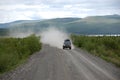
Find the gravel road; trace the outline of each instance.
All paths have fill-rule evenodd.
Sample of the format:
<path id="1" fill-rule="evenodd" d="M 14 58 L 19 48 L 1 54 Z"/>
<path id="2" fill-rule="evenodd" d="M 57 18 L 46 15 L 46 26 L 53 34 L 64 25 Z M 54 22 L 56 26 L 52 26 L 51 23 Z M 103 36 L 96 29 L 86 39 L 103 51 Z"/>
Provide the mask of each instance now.
<path id="1" fill-rule="evenodd" d="M 86 52 L 76 48 L 77 49 L 69 50 L 64 50 L 53 47 L 51 47 L 47 45 L 43 45 L 43 47 L 41 51 L 32 55 L 24 65 L 22 65 L 13 71 L 10 72 L 5 74 L 0 77 L 0 80 L 120 80 L 120 68 L 115 67 L 114 65 L 103 60 L 95 56 L 91 55 Z"/>

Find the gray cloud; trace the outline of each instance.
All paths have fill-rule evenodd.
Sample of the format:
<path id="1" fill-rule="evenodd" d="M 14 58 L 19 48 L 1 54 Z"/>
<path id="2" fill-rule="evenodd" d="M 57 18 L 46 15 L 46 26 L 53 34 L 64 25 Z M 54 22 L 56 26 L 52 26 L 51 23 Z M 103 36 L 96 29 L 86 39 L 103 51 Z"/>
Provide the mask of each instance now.
<path id="1" fill-rule="evenodd" d="M 0 18 L 2 18 L 2 20 L 0 20 L 0 23 L 8 22 L 21 19 L 21 20 L 30 19 L 52 18 L 61 17 L 82 17 L 98 15 L 105 15 L 116 14 L 120 14 L 120 4 L 119 6 L 120 0 L 89 0 L 1 0 L 0 3 Z"/>

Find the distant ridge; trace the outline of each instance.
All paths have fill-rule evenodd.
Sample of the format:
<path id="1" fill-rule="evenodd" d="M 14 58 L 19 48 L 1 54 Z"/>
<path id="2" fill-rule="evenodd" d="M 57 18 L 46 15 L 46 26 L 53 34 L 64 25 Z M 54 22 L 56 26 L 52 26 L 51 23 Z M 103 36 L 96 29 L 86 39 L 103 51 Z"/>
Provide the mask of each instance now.
<path id="1" fill-rule="evenodd" d="M 53 26 L 61 29 L 65 29 L 66 31 L 70 33 L 81 34 L 120 34 L 120 15 L 116 15 L 117 14 L 113 15 L 99 16 L 91 16 L 84 18 L 57 18 L 53 19 L 39 20 L 23 20 L 15 21 L 10 23 L 0 24 L 0 28 L 3 28 L 11 30 L 16 30 L 16 31 L 18 30 L 23 32 L 24 31 L 31 30 L 36 33 L 37 32 L 41 31 L 46 28 L 49 27 Z"/>

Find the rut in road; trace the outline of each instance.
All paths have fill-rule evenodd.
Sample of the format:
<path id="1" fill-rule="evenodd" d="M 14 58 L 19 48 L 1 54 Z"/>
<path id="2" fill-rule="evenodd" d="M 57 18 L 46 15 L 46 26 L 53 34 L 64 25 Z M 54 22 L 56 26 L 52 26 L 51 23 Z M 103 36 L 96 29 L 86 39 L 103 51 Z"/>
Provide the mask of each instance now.
<path id="1" fill-rule="evenodd" d="M 43 47 L 41 51 L 40 52 L 33 55 L 28 62 L 16 71 L 16 75 L 15 73 L 11 73 L 9 77 L 7 79 L 3 77 L 4 78 L 0 78 L 0 80 L 120 80 L 120 69 L 116 67 L 112 64 L 108 63 L 105 61 L 88 53 L 76 48 L 77 49 L 70 50 L 66 50 L 60 49 L 53 47 L 51 47 L 47 45 L 43 45 Z"/>

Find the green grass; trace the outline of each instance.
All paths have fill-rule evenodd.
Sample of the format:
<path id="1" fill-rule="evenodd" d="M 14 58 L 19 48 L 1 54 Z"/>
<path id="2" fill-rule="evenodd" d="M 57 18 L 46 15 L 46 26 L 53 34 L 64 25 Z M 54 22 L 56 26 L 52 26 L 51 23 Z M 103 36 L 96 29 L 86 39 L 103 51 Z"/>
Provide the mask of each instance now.
<path id="1" fill-rule="evenodd" d="M 98 56 L 107 61 L 110 62 L 114 63 L 115 65 L 120 67 L 120 36 L 115 36 L 117 37 L 113 36 L 100 36 L 102 37 L 98 36 L 99 37 L 91 36 L 85 36 L 71 35 L 71 37 L 73 41 L 74 45 L 78 47 L 86 50 L 92 54 L 96 56 Z"/>
<path id="2" fill-rule="evenodd" d="M 8 71 L 15 68 L 16 67 L 25 61 L 26 61 L 27 58 L 34 53 L 40 50 L 41 48 L 40 38 L 36 37 L 35 35 L 31 35 L 31 36 L 24 38 L 0 38 L 0 74 Z"/>

